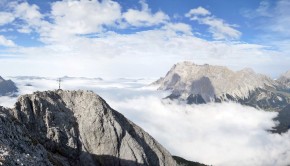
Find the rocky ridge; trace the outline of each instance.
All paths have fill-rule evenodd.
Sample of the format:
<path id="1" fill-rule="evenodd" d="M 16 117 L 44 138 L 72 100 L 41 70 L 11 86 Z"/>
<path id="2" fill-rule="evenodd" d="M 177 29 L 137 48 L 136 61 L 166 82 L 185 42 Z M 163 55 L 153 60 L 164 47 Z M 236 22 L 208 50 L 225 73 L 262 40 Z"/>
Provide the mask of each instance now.
<path id="1" fill-rule="evenodd" d="M 159 90 L 168 90 L 172 91 L 171 95 L 167 98 L 183 100 L 190 104 L 196 104 L 212 102 L 234 101 L 246 105 L 252 106 L 258 108 L 277 111 L 282 109 L 290 103 L 290 94 L 285 91 L 280 82 L 278 82 L 264 75 L 255 73 L 253 70 L 247 68 L 236 72 L 222 66 L 214 66 L 206 64 L 204 65 L 197 65 L 191 62 L 181 62 L 183 63 L 178 63 L 172 67 L 165 77 L 158 80 L 153 85 L 159 85 Z"/>
<path id="2" fill-rule="evenodd" d="M 27 165 L 62 165 L 66 166 L 75 165 L 169 165 L 177 165 L 175 161 L 167 150 L 165 149 L 146 132 L 132 122 L 127 119 L 121 114 L 114 110 L 100 97 L 92 92 L 76 91 L 70 91 L 56 90 L 58 91 L 35 92 L 34 94 L 21 96 L 15 104 L 15 108 L 11 109 L 0 108 L 0 127 L 0 162 L 5 165 L 17 165 L 17 162 Z"/>
<path id="3" fill-rule="evenodd" d="M 286 87 L 283 87 L 287 89 L 288 89 L 289 93 L 290 91 L 290 70 L 286 72 L 280 76 L 277 80 L 279 82 Z"/>
<path id="4" fill-rule="evenodd" d="M 167 98 L 172 99 L 176 99 L 187 102 L 189 104 L 204 104 L 210 102 L 218 102 L 231 101 L 261 109 L 268 111 L 279 111 L 279 115 L 275 118 L 280 124 L 272 131 L 280 133 L 285 132 L 290 128 L 290 71 L 287 72 L 278 79 L 274 80 L 264 75 L 255 73 L 252 69 L 245 69 L 235 72 L 223 66 L 214 66 L 206 64 L 204 65 L 197 65 L 191 62 L 183 62 L 177 64 L 172 67 L 165 77 L 159 79 L 151 84 L 159 86 L 158 90 L 168 90 L 172 92 Z"/>

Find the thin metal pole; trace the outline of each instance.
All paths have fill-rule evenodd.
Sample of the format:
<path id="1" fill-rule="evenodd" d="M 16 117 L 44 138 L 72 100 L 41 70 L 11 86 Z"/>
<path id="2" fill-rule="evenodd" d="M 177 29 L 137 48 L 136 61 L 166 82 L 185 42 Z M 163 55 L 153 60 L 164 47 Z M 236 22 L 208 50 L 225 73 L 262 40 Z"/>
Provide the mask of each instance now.
<path id="1" fill-rule="evenodd" d="M 59 78 L 58 81 L 59 85 L 59 89 L 61 89 L 61 78 Z"/>

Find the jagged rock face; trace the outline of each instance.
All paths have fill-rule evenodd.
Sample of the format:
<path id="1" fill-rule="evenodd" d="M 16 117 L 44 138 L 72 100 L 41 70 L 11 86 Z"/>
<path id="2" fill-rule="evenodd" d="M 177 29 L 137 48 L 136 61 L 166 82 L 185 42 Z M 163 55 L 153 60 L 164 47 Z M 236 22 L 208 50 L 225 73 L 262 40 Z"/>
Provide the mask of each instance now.
<path id="1" fill-rule="evenodd" d="M 0 75 L 0 96 L 12 95 L 16 92 L 18 92 L 18 88 L 14 85 L 16 84 L 10 80 L 4 80 Z"/>
<path id="2" fill-rule="evenodd" d="M 273 80 L 263 75 L 254 73 L 251 69 L 246 69 L 236 72 L 232 71 L 227 68 L 222 66 L 200 65 L 196 65 L 190 62 L 182 62 L 184 63 L 179 63 L 173 66 L 171 69 L 160 83 L 159 90 L 171 90 L 178 91 L 182 98 L 186 99 L 190 95 L 200 94 L 204 98 L 206 102 L 213 101 L 215 97 L 219 98 L 226 94 L 237 97 L 241 98 L 245 98 L 249 96 L 249 92 L 257 88 L 262 88 L 266 85 L 268 86 L 272 86 L 276 84 Z"/>
<path id="3" fill-rule="evenodd" d="M 287 89 L 290 93 L 290 70 L 280 76 L 278 79 L 278 83 L 279 82 L 286 87 L 284 88 Z"/>
<path id="4" fill-rule="evenodd" d="M 175 161 L 165 149 L 148 134 L 139 127 L 111 108 L 103 99 L 92 92 L 74 91 L 71 92 L 59 90 L 58 91 L 38 92 L 31 95 L 25 95 L 20 97 L 13 110 L 13 116 L 26 127 L 32 138 L 36 140 L 47 149 L 50 155 L 50 161 L 55 164 L 62 165 L 154 165 L 176 165 Z"/>
<path id="5" fill-rule="evenodd" d="M 0 165 L 14 166 L 14 165 L 47 166 L 53 165 L 48 159 L 49 155 L 45 149 L 42 145 L 38 143 L 38 141 L 30 137 L 29 133 L 26 129 L 25 126 L 20 123 L 8 113 L 11 111 L 0 106 Z"/>
<path id="6" fill-rule="evenodd" d="M 200 65 L 196 65 L 190 62 L 182 62 L 174 65 L 164 78 L 159 79 L 158 82 L 153 83 L 153 85 L 159 84 L 159 90 L 171 90 L 172 94 L 167 98 L 184 100 L 191 104 L 198 104 L 212 102 L 232 101 L 251 106 L 268 110 L 280 110 L 290 103 L 290 93 L 285 92 L 285 88 L 281 88 L 281 84 L 264 75 L 257 74 L 250 69 L 245 69 L 236 72 L 232 71 L 227 68 L 222 66 Z"/>

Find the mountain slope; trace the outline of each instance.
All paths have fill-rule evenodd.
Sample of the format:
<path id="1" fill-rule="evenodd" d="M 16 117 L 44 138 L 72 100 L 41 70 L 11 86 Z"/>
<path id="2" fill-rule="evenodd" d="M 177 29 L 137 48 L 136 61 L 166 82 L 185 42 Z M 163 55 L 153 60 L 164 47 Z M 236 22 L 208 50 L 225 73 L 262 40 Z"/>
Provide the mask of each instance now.
<path id="1" fill-rule="evenodd" d="M 16 84 L 10 80 L 4 80 L 0 75 L 0 96 L 13 95 L 13 93 L 18 92 L 18 88 L 14 85 Z"/>
<path id="2" fill-rule="evenodd" d="M 16 119 L 9 114 L 9 110 L 4 108 L 0 106 L 0 165 L 4 165 L 11 166 L 24 164 L 25 165 L 52 166 L 51 162 L 48 159 L 48 154 L 44 147 L 35 140 L 29 136 L 29 132 L 26 129 L 24 125 L 15 120 Z"/>
<path id="3" fill-rule="evenodd" d="M 20 97 L 16 103 L 14 109 L 6 111 L 14 117 L 14 121 L 22 125 L 24 129 L 20 129 L 29 133 L 29 138 L 40 145 L 45 149 L 50 163 L 54 165 L 147 165 L 176 165 L 175 161 L 167 150 L 166 150 L 146 132 L 136 125 L 127 119 L 121 114 L 114 110 L 100 97 L 92 92 L 76 91 L 65 91 L 59 90 L 57 91 L 37 92 L 31 95 L 25 95 Z"/>
<path id="4" fill-rule="evenodd" d="M 281 90 L 281 85 L 279 83 L 264 75 L 255 73 L 252 69 L 245 69 L 235 72 L 225 67 L 221 66 L 199 65 L 189 62 L 182 62 L 174 65 L 164 78 L 160 79 L 152 84 L 159 84 L 159 90 L 171 90 L 172 94 L 167 98 L 184 100 L 191 104 L 195 103 L 196 104 L 212 102 L 233 101 L 243 104 L 269 110 L 282 110 L 290 101 L 289 94 Z"/>
<path id="5" fill-rule="evenodd" d="M 281 83 L 281 84 L 285 86 L 285 89 L 289 90 L 287 91 L 290 92 L 290 70 L 286 72 L 279 77 L 277 81 Z"/>

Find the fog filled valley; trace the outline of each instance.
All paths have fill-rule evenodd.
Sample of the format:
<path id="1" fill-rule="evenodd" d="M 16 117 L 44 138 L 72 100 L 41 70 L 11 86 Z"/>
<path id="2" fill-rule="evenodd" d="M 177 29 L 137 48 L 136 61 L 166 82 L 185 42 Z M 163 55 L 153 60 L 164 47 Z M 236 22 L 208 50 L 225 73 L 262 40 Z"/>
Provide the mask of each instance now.
<path id="1" fill-rule="evenodd" d="M 287 165 L 290 161 L 290 133 L 276 134 L 269 132 L 279 122 L 272 120 L 277 116 L 277 112 L 266 111 L 243 105 L 233 102 L 211 103 L 196 105 L 188 105 L 184 101 L 165 99 L 170 93 L 170 91 L 157 91 L 158 86 L 150 84 L 157 79 L 130 79 L 122 78 L 118 79 L 104 80 L 99 78 L 93 79 L 83 78 L 63 77 L 60 84 L 62 90 L 90 90 L 99 95 L 113 108 L 138 125 L 151 135 L 173 155 L 181 156 L 186 159 L 210 165 Z M 18 88 L 17 95 L 28 94 L 38 91 L 54 90 L 58 88 L 59 84 L 56 78 L 18 77 L 6 77 L 14 82 Z M 17 100 L 17 96 L 9 97 L 3 95 L 0 99 L 1 106 L 12 107 Z"/>
<path id="2" fill-rule="evenodd" d="M 290 166 L 290 33 L 289 29 L 290 15 L 290 0 L 242 0 L 238 1 L 224 0 L 169 0 L 46 0 L 42 1 L 30 0 L 0 0 L 0 166 L 236 166 Z"/>

